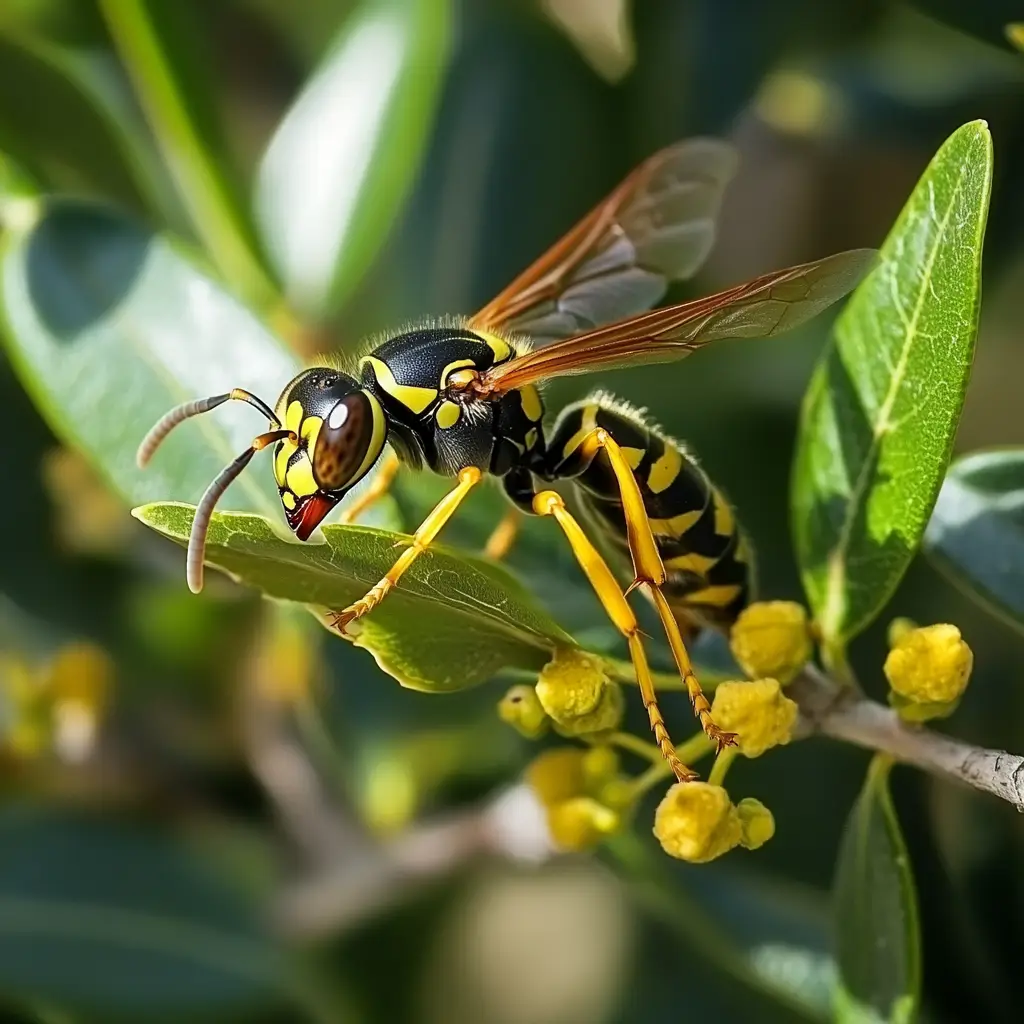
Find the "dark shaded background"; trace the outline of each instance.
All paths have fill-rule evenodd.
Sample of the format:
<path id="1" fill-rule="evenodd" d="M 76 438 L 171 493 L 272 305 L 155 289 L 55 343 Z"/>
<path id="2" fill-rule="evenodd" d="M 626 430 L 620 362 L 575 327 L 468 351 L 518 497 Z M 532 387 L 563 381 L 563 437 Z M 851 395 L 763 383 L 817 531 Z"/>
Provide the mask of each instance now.
<path id="1" fill-rule="evenodd" d="M 1006 42 L 1004 27 L 1022 11 L 1008 0 L 901 4 L 870 0 L 640 0 L 630 14 L 636 62 L 612 82 L 536 3 L 465 0 L 438 119 L 412 197 L 371 272 L 334 322 L 315 325 L 317 340 L 342 346 L 415 317 L 477 308 L 654 148 L 700 131 L 731 136 L 742 150 L 742 171 L 726 197 L 720 239 L 704 271 L 671 299 L 711 291 L 770 269 L 881 241 L 932 153 L 957 125 L 978 117 L 989 121 L 997 153 L 978 357 L 956 448 L 1024 442 L 1018 288 L 1024 284 L 1024 58 Z M 316 939 L 290 943 L 319 994 L 301 1010 L 273 991 L 243 1008 L 210 996 L 213 1019 L 307 1020 L 538 1023 L 807 1019 L 737 978 L 731 965 L 745 958 L 822 1007 L 828 1002 L 827 899 L 840 831 L 867 764 L 863 753 L 814 739 L 734 767 L 737 788 L 772 807 L 779 831 L 763 850 L 695 870 L 662 865 L 679 888 L 670 928 L 645 910 L 645 895 L 597 862 L 571 859 L 536 869 L 470 860 L 440 880 Z M 5 362 L 0 368 L 9 435 L 0 449 L 0 647 L 7 658 L 37 663 L 76 638 L 100 644 L 117 664 L 98 749 L 81 765 L 46 752 L 0 760 L 5 800 L 84 809 L 130 824 L 145 845 L 171 835 L 200 849 L 202 863 L 265 895 L 300 874 L 304 862 L 287 843 L 261 785 L 241 695 L 261 612 L 254 598 L 229 592 L 197 601 L 183 587 L 179 554 L 136 528 L 72 459 L 54 463 L 55 443 Z M 301 628 L 316 700 L 298 729 L 335 793 L 388 835 L 417 819 L 469 805 L 514 778 L 534 751 L 498 723 L 493 711 L 502 684 L 443 698 L 402 691 L 367 656 Z M 1017 1020 L 1024 991 L 1024 828 L 1009 807 L 902 769 L 893 784 L 918 883 L 924 936 L 925 1002 L 929 1021 Z M 610 374 L 598 383 L 649 409 L 668 430 L 688 440 L 737 506 L 759 550 L 763 595 L 800 599 L 786 513 L 798 404 L 827 331 L 826 319 L 776 343 L 727 345 L 683 365 Z M 271 132 L 349 7 L 326 0 L 191 2 L 236 164 L 250 174 Z M 983 745 L 1024 751 L 1019 637 L 963 597 L 920 558 L 894 598 L 890 613 L 958 624 L 976 652 L 975 678 L 949 729 Z M 122 199 L 129 186 L 77 181 L 73 166 L 46 158 L 47 131 L 73 141 L 83 124 L 54 125 L 41 115 L 47 95 L 11 62 L 0 68 L 0 147 L 36 155 L 44 181 Z M 0 30 L 34 33 L 72 47 L 104 45 L 102 25 L 87 2 L 6 0 Z M 576 631 L 597 620 L 585 596 L 557 591 L 570 559 L 551 565 L 544 524 L 532 524 L 513 563 Z M 8 1020 L 78 1020 L 40 970 L 35 1001 L 12 990 Z M 885 620 L 856 642 L 852 658 L 868 689 L 880 698 Z M 89 846 L 74 830 L 25 855 L 27 864 Z M 482 513 L 453 528 L 452 539 L 479 545 L 488 527 Z M 576 397 L 595 382 L 570 380 L 548 389 L 549 405 Z M 400 496 L 411 517 L 427 498 L 414 486 Z M 151 1016 L 175 1017 L 175 992 Z M 205 899 L 186 878 L 183 901 Z"/>

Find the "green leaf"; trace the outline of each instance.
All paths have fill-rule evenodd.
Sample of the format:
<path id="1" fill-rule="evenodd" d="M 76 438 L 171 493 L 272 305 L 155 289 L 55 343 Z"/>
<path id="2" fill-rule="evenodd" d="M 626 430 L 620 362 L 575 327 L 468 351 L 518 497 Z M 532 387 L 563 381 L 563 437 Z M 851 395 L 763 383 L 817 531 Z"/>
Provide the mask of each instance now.
<path id="1" fill-rule="evenodd" d="M 947 475 L 925 535 L 925 549 L 953 579 L 984 605 L 1020 627 L 1024 627 L 1024 448 L 975 452 L 954 462 Z"/>
<path id="2" fill-rule="evenodd" d="M 143 147 L 93 92 L 89 63 L 60 48 L 29 39 L 0 34 L 0 146 L 26 167 L 59 188 L 80 192 L 84 189 L 112 198 L 139 211 L 146 207 L 146 199 L 138 183 L 143 177 Z"/>
<path id="3" fill-rule="evenodd" d="M 294 359 L 260 323 L 162 238 L 101 207 L 75 202 L 57 202 L 40 207 L 37 221 L 5 235 L 0 253 L 0 330 L 23 384 L 58 437 L 83 450 L 130 504 L 171 497 L 195 501 L 224 465 L 248 446 L 265 421 L 242 403 L 233 403 L 181 426 L 167 441 L 144 472 L 136 468 L 134 451 L 146 432 L 172 405 L 242 385 L 271 403 L 298 368 Z M 281 514 L 271 470 L 244 473 L 226 498 L 227 507 Z"/>
<path id="4" fill-rule="evenodd" d="M 211 862 L 169 835 L 137 829 L 85 815 L 51 810 L 8 807 L 0 813 L 0 988 L 6 994 L 55 1004 L 64 1009 L 92 1013 L 104 1019 L 194 1019 L 201 1014 L 222 1020 L 228 1014 L 285 999 L 286 961 L 282 951 L 261 928 L 259 907 Z"/>
<path id="5" fill-rule="evenodd" d="M 529 593 L 502 567 L 434 544 L 402 578 L 401 585 L 364 621 L 356 643 L 372 653 L 382 669 L 407 687 L 432 691 L 456 691 L 484 681 L 506 668 L 539 669 L 549 660 L 553 647 L 573 645 L 572 639 L 534 602 Z M 362 526 L 324 526 L 325 543 L 299 543 L 279 538 L 268 520 L 248 514 L 221 513 L 214 516 L 209 535 L 206 560 L 241 582 L 257 587 L 268 596 L 326 609 L 341 609 L 360 597 L 390 569 L 406 536 Z M 185 546 L 195 512 L 191 506 L 175 503 L 155 503 L 135 509 L 133 514 L 156 531 Z"/>
<path id="6" fill-rule="evenodd" d="M 923 175 L 884 244 L 880 266 L 862 283 L 837 321 L 834 339 L 813 376 L 804 403 L 792 488 L 794 535 L 803 581 L 828 647 L 839 647 L 868 625 L 885 605 L 918 547 L 948 464 L 972 362 L 978 320 L 982 244 L 989 200 L 992 168 L 991 138 L 984 121 L 964 125 L 942 146 Z"/>
<path id="7" fill-rule="evenodd" d="M 241 188 L 230 170 L 230 153 L 210 97 L 216 93 L 208 74 L 209 61 L 204 58 L 202 37 L 197 33 L 190 4 L 164 4 L 158 0 L 100 0 L 101 10 L 170 170 L 199 237 L 228 281 L 262 307 L 270 307 L 277 299 L 276 290 L 263 269 Z"/>
<path id="8" fill-rule="evenodd" d="M 348 19 L 326 58 L 282 121 L 260 166 L 255 202 L 266 245 L 292 304 L 312 315 L 323 316 L 339 308 L 366 272 L 396 219 L 420 165 L 437 108 L 451 47 L 452 18 L 451 0 L 364 0 Z"/>
<path id="9" fill-rule="evenodd" d="M 890 1021 L 894 1024 L 908 1024 L 916 1019 L 921 983 L 921 946 L 916 893 L 909 860 L 887 785 L 891 762 L 882 755 L 874 756 L 865 783 L 850 815 L 841 844 L 834 887 L 836 950 L 841 985 L 836 1019 L 846 1022 Z"/>

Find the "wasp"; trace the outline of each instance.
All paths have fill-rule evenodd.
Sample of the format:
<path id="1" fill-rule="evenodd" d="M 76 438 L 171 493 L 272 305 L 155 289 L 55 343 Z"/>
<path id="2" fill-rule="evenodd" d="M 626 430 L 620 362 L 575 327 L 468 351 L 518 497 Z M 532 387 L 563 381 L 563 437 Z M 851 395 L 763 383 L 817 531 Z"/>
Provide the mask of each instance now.
<path id="1" fill-rule="evenodd" d="M 649 158 L 550 249 L 473 316 L 407 329 L 382 341 L 346 372 L 325 364 L 305 369 L 286 385 L 273 409 L 243 388 L 185 404 L 166 414 L 142 441 L 137 458 L 144 466 L 173 427 L 230 400 L 245 401 L 261 412 L 270 426 L 212 482 L 196 508 L 187 554 L 186 577 L 193 592 L 201 590 L 207 528 L 216 502 L 257 451 L 272 445 L 275 476 L 287 523 L 299 541 L 305 541 L 341 499 L 379 463 L 378 472 L 344 517 L 349 521 L 387 490 L 400 467 L 429 468 L 455 484 L 426 517 L 386 575 L 354 604 L 333 614 L 333 625 L 340 633 L 379 604 L 429 547 L 468 495 L 487 477 L 499 480 L 512 506 L 487 548 L 498 557 L 509 547 L 520 513 L 554 519 L 612 622 L 625 638 L 655 740 L 680 782 L 697 777 L 678 757 L 658 704 L 638 621 L 627 596 L 637 588 L 652 602 L 701 727 L 721 748 L 736 739 L 716 726 L 687 652 L 686 640 L 704 627 L 726 631 L 749 600 L 754 574 L 752 550 L 728 502 L 688 450 L 638 411 L 602 392 L 564 408 L 550 424 L 538 388 L 553 378 L 641 364 L 676 361 L 719 339 L 768 338 L 796 328 L 851 291 L 870 269 L 874 250 L 852 250 L 759 277 L 706 298 L 652 310 L 672 282 L 687 279 L 702 265 L 712 245 L 721 200 L 738 162 L 733 147 L 724 141 L 700 138 L 676 143 Z M 632 583 L 624 589 L 594 537 L 632 562 Z M 568 483 L 588 528 L 582 526 L 553 485 Z"/>

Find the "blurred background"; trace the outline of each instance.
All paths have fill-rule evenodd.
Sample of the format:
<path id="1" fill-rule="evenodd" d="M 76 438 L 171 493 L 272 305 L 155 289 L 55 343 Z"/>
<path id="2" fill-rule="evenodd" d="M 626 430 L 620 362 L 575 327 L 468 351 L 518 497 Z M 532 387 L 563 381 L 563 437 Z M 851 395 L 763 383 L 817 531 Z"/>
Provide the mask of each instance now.
<path id="1" fill-rule="evenodd" d="M 617 857 L 548 857 L 513 784 L 536 751 L 495 716 L 502 681 L 443 697 L 403 690 L 364 653 L 327 636 L 306 613 L 273 607 L 219 579 L 198 599 L 183 586 L 183 554 L 130 518 L 127 506 L 73 446 L 61 445 L 1 355 L 0 388 L 9 427 L 0 462 L 0 786 L 0 1001 L 4 1020 L 57 1022 L 132 1019 L 548 1024 L 832 1019 L 829 892 L 840 833 L 868 761 L 864 753 L 816 738 L 733 768 L 738 788 L 773 808 L 778 833 L 764 849 L 694 869 L 652 851 L 649 808 L 638 816 L 637 835 Z M 726 135 L 741 149 L 742 169 L 726 195 L 719 240 L 704 270 L 668 296 L 677 302 L 776 268 L 882 240 L 935 149 L 962 122 L 987 119 L 997 152 L 980 338 L 957 450 L 1024 441 L 1018 289 L 1024 280 L 1024 60 L 1007 28 L 1023 11 L 1008 0 L 829 0 L 394 0 L 415 43 L 398 55 L 373 23 L 385 0 L 181 0 L 149 3 L 190 83 L 211 154 L 286 296 L 266 303 L 260 273 L 230 274 L 151 132 L 109 30 L 112 0 L 3 0 L 0 4 L 0 148 L 46 189 L 114 204 L 220 268 L 228 289 L 257 311 L 303 359 L 424 316 L 477 309 L 654 149 L 695 133 Z M 924 940 L 924 1007 L 928 1021 L 1018 1020 L 1024 992 L 1024 826 L 1010 807 L 904 769 L 894 775 L 895 797 L 918 884 Z M 561 382 L 547 391 L 549 409 L 599 384 L 636 403 L 690 443 L 736 505 L 758 549 L 763 597 L 802 599 L 789 533 L 787 493 L 799 404 L 828 329 L 827 316 L 775 343 L 724 345 L 669 372 L 660 367 Z M 894 600 L 891 613 L 958 624 L 976 652 L 975 679 L 949 729 L 982 745 L 1024 751 L 1021 637 L 973 605 L 919 557 Z M 581 641 L 614 645 L 569 556 L 534 522 L 509 563 Z M 857 641 L 852 654 L 867 688 L 883 700 L 884 620 Z M 478 549 L 500 503 L 484 494 L 446 539 Z M 408 526 L 439 492 L 436 480 L 402 485 L 396 506 Z M 290 210 L 279 195 L 298 180 L 309 201 Z M 665 709 L 679 723 L 689 714 L 675 694 Z"/>

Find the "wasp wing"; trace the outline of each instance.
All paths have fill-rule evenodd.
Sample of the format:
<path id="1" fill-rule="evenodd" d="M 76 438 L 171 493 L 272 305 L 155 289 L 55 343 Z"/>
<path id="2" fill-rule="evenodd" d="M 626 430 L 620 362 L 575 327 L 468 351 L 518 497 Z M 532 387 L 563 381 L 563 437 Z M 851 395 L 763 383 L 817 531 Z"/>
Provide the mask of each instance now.
<path id="1" fill-rule="evenodd" d="M 872 267 L 878 253 L 868 249 L 847 251 L 813 262 L 770 273 L 712 296 L 640 315 L 534 350 L 495 367 L 485 373 L 476 386 L 480 394 L 502 393 L 554 377 L 632 365 L 674 361 L 718 339 L 771 337 L 799 326 L 851 291 Z"/>
<path id="2" fill-rule="evenodd" d="M 714 242 L 715 224 L 725 187 L 735 171 L 737 160 L 733 146 L 720 140 L 697 138 L 666 147 L 641 164 L 597 207 L 469 321 L 470 328 L 500 328 L 529 336 L 536 347 L 650 309 L 663 297 L 670 281 L 686 279 L 694 274 L 706 258 Z"/>

